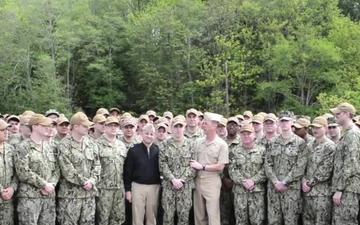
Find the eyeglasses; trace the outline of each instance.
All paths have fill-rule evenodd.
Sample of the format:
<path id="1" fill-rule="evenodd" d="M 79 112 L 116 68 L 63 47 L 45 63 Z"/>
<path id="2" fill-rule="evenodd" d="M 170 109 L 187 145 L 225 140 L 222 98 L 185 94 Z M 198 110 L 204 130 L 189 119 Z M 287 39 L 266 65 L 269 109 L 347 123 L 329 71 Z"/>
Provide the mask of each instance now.
<path id="1" fill-rule="evenodd" d="M 336 129 L 338 127 L 336 126 L 328 126 L 328 129 Z"/>

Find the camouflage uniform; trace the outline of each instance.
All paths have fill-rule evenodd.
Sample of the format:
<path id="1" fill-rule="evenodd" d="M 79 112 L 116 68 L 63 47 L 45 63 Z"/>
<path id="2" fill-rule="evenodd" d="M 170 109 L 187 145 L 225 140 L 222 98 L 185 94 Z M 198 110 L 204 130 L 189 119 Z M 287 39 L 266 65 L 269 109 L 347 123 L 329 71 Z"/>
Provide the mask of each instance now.
<path id="1" fill-rule="evenodd" d="M 338 224 L 347 225 L 358 224 L 357 218 L 359 210 L 360 178 L 360 156 L 359 152 L 360 146 L 360 131 L 354 124 L 351 128 L 344 130 L 342 135 L 337 145 L 334 160 L 334 172 L 332 182 L 332 192 L 342 191 L 341 206 L 334 206 L 333 219 L 333 224 L 338 225 Z"/>
<path id="2" fill-rule="evenodd" d="M 222 176 L 222 180 L 223 182 L 221 191 L 220 196 L 220 208 L 221 224 L 224 225 L 231 225 L 235 223 L 234 204 L 234 194 L 231 188 L 225 186 L 224 184 L 224 180 L 229 179 L 230 179 L 228 169 L 228 165 L 226 165 L 223 171 Z M 231 162 L 234 155 L 233 151 L 241 142 L 240 138 L 238 135 L 232 140 L 227 139 L 226 142 L 228 144 L 229 150 L 229 161 Z"/>
<path id="3" fill-rule="evenodd" d="M 127 150 L 125 146 L 120 140 L 116 140 L 114 144 L 110 143 L 103 135 L 97 142 L 99 149 L 99 155 L 101 166 L 101 173 L 100 180 L 98 184 L 99 191 L 99 195 L 96 200 L 96 205 L 97 224 L 102 225 L 115 225 L 122 224 L 125 220 L 124 190 L 123 177 L 123 167 L 127 152 Z"/>
<path id="4" fill-rule="evenodd" d="M 290 225 L 297 224 L 298 222 L 301 211 L 301 194 L 300 190 L 301 184 L 301 179 L 303 175 L 306 164 L 306 150 L 304 140 L 292 133 L 292 136 L 286 141 L 281 135 L 275 139 L 266 153 L 265 170 L 267 176 L 269 180 L 268 185 L 267 199 L 268 203 L 268 225 L 281 225 L 283 220 L 285 225 Z M 288 188 L 285 192 L 281 193 L 277 192 L 274 186 L 277 181 L 282 181 L 287 184 Z"/>
<path id="5" fill-rule="evenodd" d="M 188 129 L 185 129 L 184 136 L 185 134 L 185 138 L 186 137 L 192 141 L 196 140 L 196 139 L 204 137 L 204 135 L 203 131 L 199 126 L 196 131 L 194 132 L 196 133 L 190 133 Z"/>
<path id="6" fill-rule="evenodd" d="M 134 146 L 136 144 L 141 143 L 141 140 L 137 135 L 134 139 L 133 137 L 133 141 L 130 143 L 129 143 L 125 140 L 124 136 L 120 137 L 119 136 L 119 140 L 124 143 L 125 146 L 127 150 L 128 150 Z"/>
<path id="7" fill-rule="evenodd" d="M 98 148 L 88 137 L 84 137 L 82 142 L 80 143 L 76 141 L 71 137 L 65 137 L 60 143 L 58 147 L 59 154 L 58 159 L 61 171 L 61 176 L 58 194 L 59 201 L 57 214 L 58 222 L 62 225 L 71 225 L 75 224 L 86 225 L 93 225 L 95 221 L 95 196 L 97 193 L 96 185 L 99 180 L 101 169 L 98 153 Z M 89 180 L 93 183 L 93 189 L 86 191 L 83 187 L 84 183 Z"/>
<path id="8" fill-rule="evenodd" d="M 18 184 L 18 180 L 15 175 L 15 171 L 13 159 L 14 149 L 10 144 L 4 143 L 4 146 L 2 150 L 0 150 L 0 191 L 5 188 L 12 187 L 14 191 L 14 195 L 17 189 Z M 1 224 L 14 225 L 14 207 L 13 200 L 14 196 L 11 200 L 4 201 L 0 196 L 0 218 Z"/>
<path id="9" fill-rule="evenodd" d="M 234 195 L 234 199 L 236 223 L 238 225 L 245 225 L 249 224 L 256 225 L 264 224 L 265 212 L 265 194 L 266 188 L 265 184 L 266 178 L 264 167 L 265 149 L 262 145 L 256 145 L 252 150 L 247 150 L 239 144 L 233 151 L 234 156 L 232 158 L 229 165 L 229 175 L 235 184 L 233 189 Z M 242 183 L 244 179 L 252 179 L 255 183 L 255 189 L 250 192 L 243 187 Z"/>
<path id="10" fill-rule="evenodd" d="M 17 134 L 13 134 L 9 135 L 8 144 L 12 145 L 13 147 L 17 147 L 17 145 L 19 145 L 24 139 L 20 133 L 15 133 Z"/>
<path id="11" fill-rule="evenodd" d="M 307 182 L 311 188 L 310 192 L 304 193 L 303 218 L 303 225 L 326 225 L 331 224 L 331 208 L 332 204 L 331 195 L 331 188 L 330 184 L 333 166 L 333 158 L 335 151 L 335 144 L 330 139 L 326 138 L 323 143 L 318 143 L 314 140 L 307 145 L 308 151 L 308 160 L 305 174 L 303 178 L 303 182 Z"/>
<path id="12" fill-rule="evenodd" d="M 55 223 L 56 216 L 55 205 L 55 193 L 45 196 L 39 191 L 48 183 L 52 183 L 55 187 L 59 179 L 60 173 L 56 159 L 53 146 L 45 142 L 40 146 L 35 143 L 30 139 L 25 140 L 18 146 L 15 157 L 15 164 L 16 170 L 19 180 L 19 186 L 17 195 L 18 201 L 17 209 L 19 224 L 30 225 L 42 224 L 46 225 Z"/>
<path id="13" fill-rule="evenodd" d="M 192 144 L 190 140 L 185 138 L 184 143 L 180 146 L 175 142 L 173 138 L 170 138 L 160 146 L 159 163 L 160 172 L 163 177 L 162 207 L 164 208 L 164 225 L 169 225 L 174 224 L 175 211 L 178 213 L 178 225 L 189 225 L 189 213 L 192 203 L 192 190 L 194 186 L 195 171 L 189 166 L 190 160 L 194 158 L 194 154 Z M 182 179 L 185 181 L 184 187 L 180 190 L 174 190 L 170 181 L 175 178 Z"/>

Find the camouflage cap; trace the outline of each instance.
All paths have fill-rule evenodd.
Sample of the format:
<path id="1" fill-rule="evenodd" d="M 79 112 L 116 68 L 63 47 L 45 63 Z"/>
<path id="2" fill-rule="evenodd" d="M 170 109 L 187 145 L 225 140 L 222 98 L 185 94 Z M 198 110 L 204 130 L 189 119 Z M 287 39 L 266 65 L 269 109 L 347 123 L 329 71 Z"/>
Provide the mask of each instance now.
<path id="1" fill-rule="evenodd" d="M 106 108 L 99 108 L 96 112 L 96 114 L 102 114 L 107 116 L 111 114 L 109 112 Z"/>
<path id="2" fill-rule="evenodd" d="M 335 117 L 333 115 L 329 113 L 324 113 L 326 114 L 321 115 L 327 119 L 331 117 Z"/>
<path id="3" fill-rule="evenodd" d="M 197 114 L 200 118 L 200 116 L 203 117 L 204 115 L 201 111 L 197 111 Z"/>
<path id="4" fill-rule="evenodd" d="M 128 112 L 126 112 L 122 114 L 121 117 L 132 117 L 132 115 Z"/>
<path id="5" fill-rule="evenodd" d="M 56 115 L 58 118 L 60 115 L 60 114 L 57 110 L 53 109 L 49 109 L 49 110 L 45 112 L 45 116 L 47 117 L 51 115 Z"/>
<path id="6" fill-rule="evenodd" d="M 24 125 L 25 126 L 29 125 L 30 118 L 33 116 L 27 115 L 21 115 L 20 118 L 20 125 Z"/>
<path id="7" fill-rule="evenodd" d="M 25 111 L 20 115 L 23 116 L 29 116 L 30 117 L 36 113 L 30 110 L 27 110 Z"/>
<path id="8" fill-rule="evenodd" d="M 294 113 L 290 111 L 283 111 L 279 113 L 279 118 L 280 122 L 282 120 L 293 121 L 295 116 L 294 117 Z"/>
<path id="9" fill-rule="evenodd" d="M 70 122 L 71 125 L 82 125 L 88 127 L 89 127 L 94 124 L 90 121 L 89 120 L 85 113 L 81 112 L 78 112 L 76 113 L 71 117 Z"/>
<path id="10" fill-rule="evenodd" d="M 104 114 L 96 114 L 93 118 L 92 122 L 95 123 L 104 123 L 106 120 L 106 116 L 105 118 Z"/>
<path id="11" fill-rule="evenodd" d="M 105 123 L 105 125 L 114 124 L 120 125 L 119 124 L 121 123 L 119 121 L 116 117 L 112 116 L 108 116 L 110 117 L 106 118 Z"/>
<path id="12" fill-rule="evenodd" d="M 168 111 L 167 111 L 163 113 L 163 117 L 167 118 L 165 117 L 167 117 L 171 119 L 173 119 L 173 115 L 172 112 Z"/>
<path id="13" fill-rule="evenodd" d="M 0 119 L 0 131 L 3 131 L 9 127 L 10 125 L 2 119 Z"/>
<path id="14" fill-rule="evenodd" d="M 244 120 L 244 119 L 243 115 L 239 114 L 240 115 L 236 115 L 236 116 L 239 121 L 239 122 Z"/>
<path id="15" fill-rule="evenodd" d="M 137 119 L 133 117 L 125 117 L 124 120 L 123 120 L 121 125 L 124 127 L 130 125 L 134 126 L 134 128 L 137 124 Z"/>
<path id="16" fill-rule="evenodd" d="M 219 123 L 219 125 L 221 125 L 225 127 L 226 127 L 228 120 L 226 118 L 222 117 Z"/>
<path id="17" fill-rule="evenodd" d="M 264 112 L 260 112 L 256 114 L 259 115 L 261 115 L 263 118 L 268 114 Z"/>
<path id="18" fill-rule="evenodd" d="M 20 118 L 16 115 L 11 115 L 7 117 L 6 118 L 6 122 L 9 123 L 9 121 L 12 121 L 10 120 L 20 122 Z"/>
<path id="19" fill-rule="evenodd" d="M 148 116 L 148 115 L 143 114 L 143 115 L 140 116 L 138 120 L 140 123 L 143 119 L 144 120 L 148 123 L 150 120 Z"/>
<path id="20" fill-rule="evenodd" d="M 198 116 L 198 112 L 199 113 L 196 109 L 192 108 L 187 110 L 185 115 L 186 115 L 187 118 L 189 115 L 190 114 L 195 114 L 193 115 Z"/>
<path id="21" fill-rule="evenodd" d="M 223 116 L 219 114 L 210 112 L 205 112 L 204 115 L 204 120 L 210 121 L 214 121 L 220 123 L 222 118 L 223 118 Z"/>
<path id="22" fill-rule="evenodd" d="M 240 133 L 244 132 L 248 132 L 253 133 L 255 132 L 253 127 L 251 123 L 245 123 L 240 129 Z"/>
<path id="23" fill-rule="evenodd" d="M 264 121 L 264 117 L 261 115 L 259 114 L 255 114 L 257 115 L 253 116 L 252 121 L 253 123 L 257 123 L 262 124 Z"/>
<path id="24" fill-rule="evenodd" d="M 164 128 L 166 132 L 168 128 L 168 126 L 164 123 L 158 123 L 157 125 L 156 123 L 155 129 L 158 130 L 160 128 Z"/>
<path id="25" fill-rule="evenodd" d="M 156 117 L 157 114 L 156 113 L 154 110 L 148 110 L 145 114 L 148 116 L 152 116 Z"/>
<path id="26" fill-rule="evenodd" d="M 54 121 L 51 119 L 41 114 L 34 114 L 30 119 L 28 125 L 29 123 L 29 126 L 39 125 L 48 127 L 49 126 L 53 125 Z"/>
<path id="27" fill-rule="evenodd" d="M 238 126 L 240 122 L 239 121 L 237 117 L 230 117 L 229 119 L 228 117 L 227 123 L 233 122 L 237 124 Z"/>
<path id="28" fill-rule="evenodd" d="M 248 111 L 244 111 L 243 116 L 245 117 L 246 116 L 250 118 L 254 117 L 253 116 L 253 113 L 251 111 L 247 110 Z"/>
<path id="29" fill-rule="evenodd" d="M 297 120 L 296 121 L 293 126 L 296 128 L 300 129 L 303 128 L 307 128 L 309 127 L 311 122 L 309 122 L 311 121 L 305 118 L 300 118 Z"/>
<path id="30" fill-rule="evenodd" d="M 315 118 L 314 119 L 311 124 L 310 126 L 315 127 L 319 127 L 317 128 L 323 127 L 327 127 L 328 125 L 328 123 L 325 117 L 320 116 Z"/>
<path id="31" fill-rule="evenodd" d="M 264 123 L 266 121 L 270 121 L 277 122 L 278 119 L 275 114 L 271 113 L 267 114 L 264 118 Z"/>
<path id="32" fill-rule="evenodd" d="M 353 115 L 357 114 L 356 113 L 356 110 L 354 106 L 352 104 L 345 102 L 343 103 L 341 103 L 335 108 L 330 109 L 330 111 L 334 114 L 336 114 L 342 112 L 348 112 Z"/>
<path id="33" fill-rule="evenodd" d="M 58 126 L 59 125 L 64 124 L 70 124 L 70 122 L 66 116 L 64 115 L 60 115 L 60 116 L 57 121 Z"/>
<path id="34" fill-rule="evenodd" d="M 338 126 L 337 122 L 335 117 L 329 117 L 327 120 L 328 126 Z"/>
<path id="35" fill-rule="evenodd" d="M 109 111 L 110 113 L 115 111 L 119 113 L 120 115 L 121 112 L 119 108 L 113 107 L 112 109 L 111 107 Z"/>
<path id="36" fill-rule="evenodd" d="M 180 124 L 184 126 L 186 125 L 186 118 L 182 115 L 178 115 L 174 117 L 172 121 L 172 126 L 176 126 L 176 125 Z"/>

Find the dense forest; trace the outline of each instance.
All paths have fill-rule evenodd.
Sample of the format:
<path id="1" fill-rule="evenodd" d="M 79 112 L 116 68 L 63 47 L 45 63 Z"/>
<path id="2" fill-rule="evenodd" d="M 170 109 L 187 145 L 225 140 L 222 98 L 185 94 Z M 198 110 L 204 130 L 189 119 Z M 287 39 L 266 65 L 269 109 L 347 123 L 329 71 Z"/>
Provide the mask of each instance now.
<path id="1" fill-rule="evenodd" d="M 360 7 L 359 0 L 228 0 L 42 0 L 0 0 L 0 88 L 1 92 L 0 113 L 19 113 L 27 109 L 43 112 L 52 107 L 68 114 L 79 109 L 91 114 L 99 107 L 118 107 L 123 110 L 141 113 L 148 109 L 159 111 L 171 110 L 175 113 L 182 113 L 189 107 L 213 111 L 227 115 L 238 113 L 246 109 L 269 112 L 290 109 L 299 114 L 312 115 L 326 111 L 340 101 L 347 100 L 360 108 Z"/>

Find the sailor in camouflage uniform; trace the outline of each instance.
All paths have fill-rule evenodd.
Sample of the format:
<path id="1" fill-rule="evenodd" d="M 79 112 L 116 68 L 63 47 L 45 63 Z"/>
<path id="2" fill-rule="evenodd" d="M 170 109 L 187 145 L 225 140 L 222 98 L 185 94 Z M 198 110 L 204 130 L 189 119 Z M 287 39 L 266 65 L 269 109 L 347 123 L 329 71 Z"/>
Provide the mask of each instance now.
<path id="1" fill-rule="evenodd" d="M 352 119 L 356 112 L 355 107 L 348 103 L 341 103 L 335 108 L 331 109 L 332 113 L 335 115 L 337 123 L 342 127 L 342 135 L 337 145 L 334 160 L 334 171 L 332 181 L 332 191 L 334 192 L 333 199 L 334 206 L 333 217 L 333 225 L 357 225 L 359 221 L 358 221 L 360 185 L 360 131 L 353 122 Z"/>
<path id="2" fill-rule="evenodd" d="M 233 156 L 229 166 L 229 173 L 230 177 L 235 183 L 233 190 L 234 194 L 234 203 L 236 222 L 237 225 L 260 225 L 264 224 L 265 214 L 265 198 L 266 184 L 265 186 L 266 177 L 264 168 L 265 150 L 265 146 L 255 144 L 256 137 L 254 129 L 251 124 L 245 124 L 240 128 L 241 144 L 236 147 L 233 151 Z"/>
<path id="3" fill-rule="evenodd" d="M 283 224 L 288 225 L 294 225 L 298 224 L 299 218 L 301 211 L 301 194 L 300 190 L 301 184 L 301 179 L 303 175 L 306 164 L 306 150 L 304 140 L 299 137 L 292 132 L 293 119 L 294 115 L 290 112 L 282 112 L 279 117 L 280 123 L 279 125 L 282 133 L 273 142 L 266 153 L 265 167 L 265 171 L 268 178 L 269 179 L 267 192 L 268 204 L 268 225 L 279 225 Z"/>
<path id="4" fill-rule="evenodd" d="M 323 117 L 316 117 L 311 125 L 315 139 L 309 142 L 307 146 L 308 150 L 308 160 L 305 174 L 302 180 L 302 190 L 304 193 L 303 217 L 302 215 L 304 225 L 326 225 L 331 224 L 331 212 L 332 208 L 331 195 L 331 188 L 330 184 L 333 167 L 333 158 L 335 150 L 335 145 L 331 140 L 326 137 L 327 125 L 327 120 Z"/>
<path id="5" fill-rule="evenodd" d="M 14 203 L 13 205 L 14 194 L 17 189 L 18 183 L 17 177 L 15 175 L 15 170 L 13 160 L 14 149 L 12 145 L 5 143 L 8 139 L 8 134 L 7 127 L 9 126 L 4 120 L 0 119 L 0 195 L 0 218 L 1 224 L 14 225 Z"/>
<path id="6" fill-rule="evenodd" d="M 96 185 L 99 180 L 101 169 L 98 153 L 98 147 L 87 135 L 89 128 L 92 124 L 84 113 L 78 112 L 71 117 L 70 122 L 72 129 L 71 136 L 63 138 L 58 147 L 59 154 L 58 159 L 61 171 L 61 176 L 58 194 L 59 201 L 57 214 L 58 222 L 62 225 L 93 225 L 95 222 L 95 196 L 97 193 Z"/>
<path id="7" fill-rule="evenodd" d="M 192 202 L 191 193 L 194 186 L 195 171 L 190 168 L 189 164 L 194 155 L 191 142 L 186 138 L 184 136 L 186 121 L 184 116 L 178 115 L 172 121 L 172 137 L 164 142 L 160 145 L 159 162 L 160 172 L 163 177 L 162 205 L 164 209 L 164 225 L 170 225 L 174 224 L 174 220 L 175 212 L 177 212 L 179 225 L 189 225 L 189 212 Z"/>
<path id="8" fill-rule="evenodd" d="M 101 172 L 100 181 L 98 184 L 99 194 L 96 200 L 96 208 L 97 220 L 96 224 L 101 225 L 118 225 L 125 222 L 124 188 L 123 179 L 123 167 L 127 152 L 125 145 L 116 137 L 119 127 L 119 122 L 116 117 L 110 116 L 105 120 L 105 126 L 104 135 L 99 138 L 97 142 L 99 149 L 99 155 L 101 166 Z"/>
<path id="9" fill-rule="evenodd" d="M 55 202 L 55 187 L 60 177 L 59 168 L 56 159 L 53 146 L 46 141 L 51 133 L 53 128 L 53 121 L 40 114 L 34 114 L 30 119 L 29 124 L 32 128 L 32 133 L 29 139 L 25 140 L 18 145 L 15 157 L 15 162 L 16 172 L 19 179 L 19 184 L 17 196 L 18 200 L 17 209 L 18 217 L 20 225 L 42 225 L 54 224 L 56 219 Z"/>

